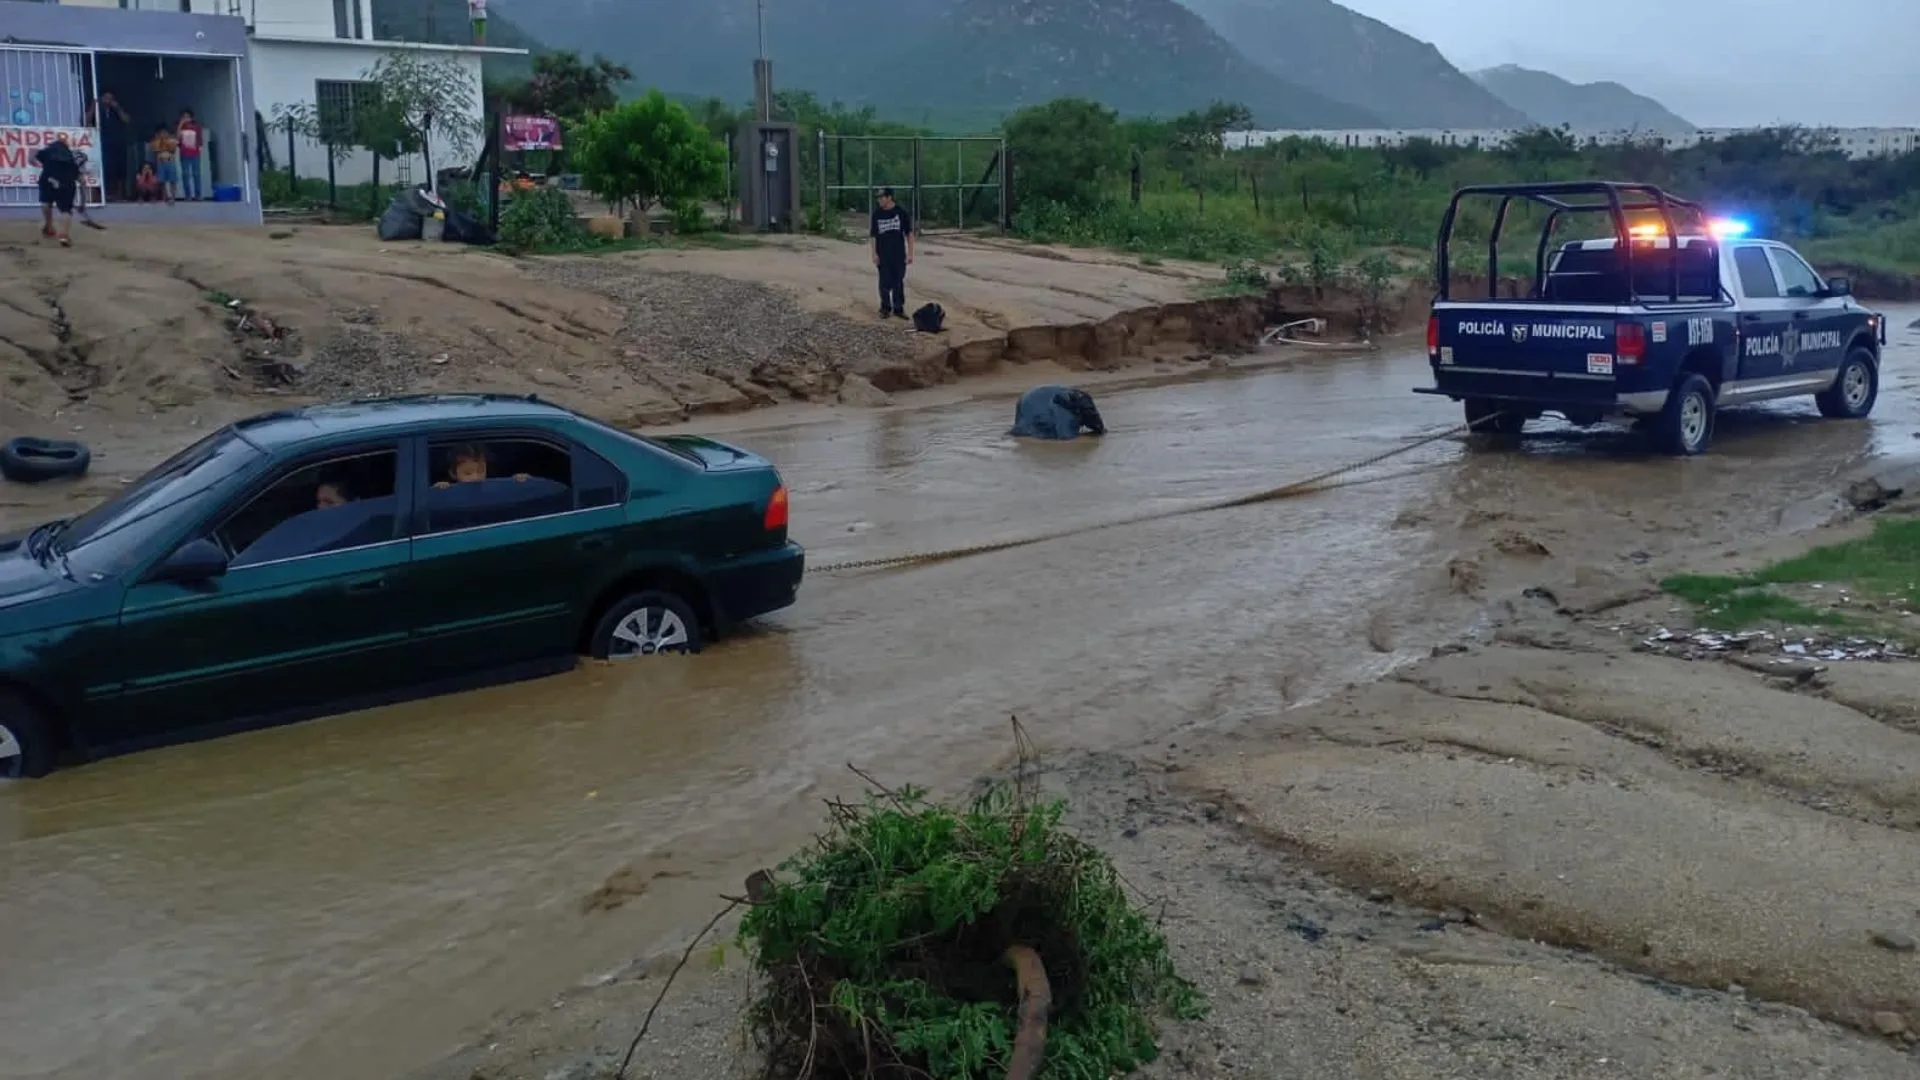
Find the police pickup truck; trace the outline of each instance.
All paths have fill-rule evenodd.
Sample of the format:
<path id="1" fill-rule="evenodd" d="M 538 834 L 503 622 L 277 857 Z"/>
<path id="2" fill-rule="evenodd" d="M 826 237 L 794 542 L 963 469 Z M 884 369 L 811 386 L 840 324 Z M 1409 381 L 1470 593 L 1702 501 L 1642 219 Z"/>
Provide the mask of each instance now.
<path id="1" fill-rule="evenodd" d="M 1601 182 L 1469 186 L 1455 193 L 1441 228 L 1436 259 L 1437 290 L 1426 341 L 1435 385 L 1418 391 L 1464 402 L 1466 419 L 1476 430 L 1517 436 L 1528 421 L 1552 411 L 1583 427 L 1617 414 L 1632 417 L 1670 453 L 1692 456 L 1708 449 L 1718 408 L 1811 394 L 1825 417 L 1856 419 L 1868 416 L 1877 400 L 1884 319 L 1855 301 L 1845 278 L 1824 279 L 1786 244 L 1749 238 L 1740 222 L 1711 219 L 1701 207 L 1648 185 Z M 1485 297 L 1454 296 L 1449 251 L 1464 199 L 1496 199 L 1488 235 Z M 1499 235 L 1516 210 L 1541 222 L 1531 288 L 1501 287 Z M 1603 216 L 1613 235 L 1553 244 L 1555 228 L 1584 215 Z"/>

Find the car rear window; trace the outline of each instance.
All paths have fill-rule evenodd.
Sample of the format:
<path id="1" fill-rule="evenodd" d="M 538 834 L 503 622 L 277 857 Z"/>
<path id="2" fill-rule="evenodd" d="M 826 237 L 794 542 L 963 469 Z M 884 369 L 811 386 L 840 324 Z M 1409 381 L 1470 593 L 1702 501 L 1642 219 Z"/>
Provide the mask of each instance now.
<path id="1" fill-rule="evenodd" d="M 1563 250 L 1554 257 L 1546 282 L 1544 300 L 1565 302 L 1610 303 L 1622 299 L 1622 256 L 1616 248 L 1576 248 Z M 1655 300 L 1671 296 L 1673 251 L 1671 247 L 1636 244 L 1632 252 L 1634 297 Z M 1680 249 L 1679 297 L 1687 298 L 1718 297 L 1717 265 L 1714 250 L 1706 245 L 1689 245 Z"/>
<path id="2" fill-rule="evenodd" d="M 665 454 L 694 465 L 704 467 L 704 463 L 698 455 L 687 449 L 613 426 L 582 414 L 578 419 L 585 425 L 619 440 L 640 445 L 657 452 Z"/>

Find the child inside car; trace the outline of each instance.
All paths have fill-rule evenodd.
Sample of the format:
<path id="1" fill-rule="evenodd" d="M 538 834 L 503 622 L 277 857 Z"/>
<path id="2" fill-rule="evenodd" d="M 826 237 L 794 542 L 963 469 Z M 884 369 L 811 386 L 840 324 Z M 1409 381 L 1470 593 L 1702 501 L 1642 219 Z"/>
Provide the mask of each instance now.
<path id="1" fill-rule="evenodd" d="M 435 487 L 445 489 L 456 483 L 469 483 L 483 481 L 489 478 L 489 465 L 485 449 L 476 445 L 467 445 L 457 448 L 454 452 L 448 472 L 449 479 L 436 482 Z M 515 481 L 524 482 L 530 478 L 526 473 L 517 473 L 512 476 Z"/>

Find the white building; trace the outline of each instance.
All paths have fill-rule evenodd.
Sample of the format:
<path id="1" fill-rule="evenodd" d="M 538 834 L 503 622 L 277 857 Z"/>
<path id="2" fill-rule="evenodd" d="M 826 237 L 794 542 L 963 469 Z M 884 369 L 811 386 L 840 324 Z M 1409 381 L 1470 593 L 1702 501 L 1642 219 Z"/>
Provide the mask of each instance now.
<path id="1" fill-rule="evenodd" d="M 382 57 L 404 51 L 456 63 L 469 75 L 476 111 L 482 107 L 482 59 L 488 55 L 525 55 L 527 50 L 378 40 L 373 35 L 372 0 L 53 0 L 66 5 L 154 10 L 241 17 L 248 25 L 254 108 L 270 123 L 277 107 L 310 106 L 325 120 L 351 109 L 356 91 Z M 304 177 L 326 178 L 329 156 L 323 146 L 298 136 L 292 141 L 295 172 Z M 334 162 L 334 178 L 341 184 L 365 183 L 372 179 L 373 156 L 357 150 Z M 435 168 L 471 162 L 481 149 L 476 141 L 459 154 L 442 138 L 431 149 Z M 288 155 L 287 135 L 272 132 L 268 149 L 277 168 L 285 169 Z M 399 163 L 411 169 L 415 182 L 427 181 L 419 158 Z M 390 165 L 385 181 L 393 181 Z"/>
<path id="2" fill-rule="evenodd" d="M 1529 129 L 1511 128 L 1503 129 L 1303 129 L 1228 133 L 1228 145 L 1236 149 L 1295 138 L 1307 139 L 1347 147 L 1398 147 L 1414 139 L 1425 139 L 1444 145 L 1496 149 Z M 1835 147 L 1853 158 L 1897 155 L 1920 151 L 1920 127 L 1897 128 L 1853 128 L 1825 129 L 1820 133 L 1833 140 Z M 1621 129 L 1570 129 L 1568 133 L 1582 144 L 1611 145 L 1640 142 L 1678 149 L 1759 129 L 1711 128 L 1692 132 L 1676 133 Z"/>

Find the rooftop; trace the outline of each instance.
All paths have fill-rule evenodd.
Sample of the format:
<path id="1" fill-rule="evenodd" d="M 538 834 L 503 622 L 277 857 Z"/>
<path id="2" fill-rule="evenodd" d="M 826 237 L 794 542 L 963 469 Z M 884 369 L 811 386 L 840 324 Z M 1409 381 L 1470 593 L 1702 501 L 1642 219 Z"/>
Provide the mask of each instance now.
<path id="1" fill-rule="evenodd" d="M 571 417 L 575 414 L 562 407 L 533 397 L 490 394 L 439 394 L 402 396 L 334 402 L 263 414 L 236 422 L 232 428 L 250 442 L 267 450 L 326 436 L 359 432 L 371 433 L 416 426 L 484 420 L 547 419 Z"/>

